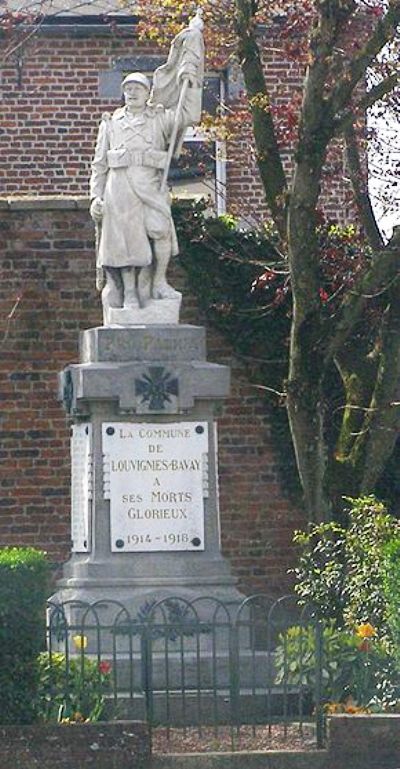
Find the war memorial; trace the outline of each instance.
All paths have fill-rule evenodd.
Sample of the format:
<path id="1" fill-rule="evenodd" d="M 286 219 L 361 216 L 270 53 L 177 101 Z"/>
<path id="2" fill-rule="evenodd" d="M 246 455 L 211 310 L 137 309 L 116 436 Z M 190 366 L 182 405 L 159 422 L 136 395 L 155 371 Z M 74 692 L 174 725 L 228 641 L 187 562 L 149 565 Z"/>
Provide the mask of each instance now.
<path id="1" fill-rule="evenodd" d="M 167 281 L 167 266 L 178 248 L 166 182 L 171 157 L 178 152 L 185 128 L 200 119 L 204 65 L 203 22 L 199 13 L 173 41 L 167 63 L 154 72 L 152 89 L 148 78 L 140 73 L 128 73 L 122 84 L 125 106 L 102 117 L 92 166 L 91 189 L 91 213 L 96 229 L 97 285 L 101 291 L 104 325 L 80 332 L 80 363 L 69 365 L 60 375 L 60 396 L 72 420 L 71 437 L 72 489 L 72 556 L 65 565 L 53 601 L 66 603 L 118 600 L 134 615 L 145 602 L 158 600 L 173 594 L 192 600 L 206 594 L 236 606 L 241 599 L 227 562 L 221 554 L 218 500 L 218 456 L 215 406 L 229 394 L 230 368 L 207 362 L 205 328 L 178 323 L 182 296 Z"/>

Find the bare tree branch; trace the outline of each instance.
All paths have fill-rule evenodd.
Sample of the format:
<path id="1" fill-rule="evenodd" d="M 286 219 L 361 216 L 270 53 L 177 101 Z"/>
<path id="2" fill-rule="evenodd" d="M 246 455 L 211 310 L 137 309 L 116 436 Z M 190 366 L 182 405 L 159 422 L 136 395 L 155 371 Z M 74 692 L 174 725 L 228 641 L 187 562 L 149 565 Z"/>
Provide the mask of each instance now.
<path id="1" fill-rule="evenodd" d="M 335 135 L 339 135 L 345 132 L 354 122 L 354 114 L 359 112 L 363 113 L 395 88 L 398 82 L 399 78 L 397 73 L 387 77 L 378 84 L 372 88 L 357 102 L 348 110 L 341 114 L 340 118 L 334 118 L 334 129 Z"/>
<path id="2" fill-rule="evenodd" d="M 269 98 L 262 64 L 255 31 L 254 11 L 250 0 L 236 0 L 237 18 L 236 24 L 239 41 L 238 48 L 239 61 L 242 69 L 253 118 L 254 135 L 257 149 L 257 161 L 267 200 L 274 220 L 281 235 L 285 234 L 285 193 L 287 185 L 284 169 L 278 146 L 271 112 L 269 108 Z M 264 100 L 260 104 L 260 96 L 265 96 Z"/>
<path id="3" fill-rule="evenodd" d="M 348 68 L 333 88 L 331 95 L 328 100 L 327 106 L 332 117 L 332 119 L 346 108 L 353 93 L 357 85 L 377 55 L 391 38 L 400 22 L 400 0 L 390 0 L 387 12 L 382 19 L 377 22 L 375 29 L 358 55 L 352 58 Z"/>
<path id="4" fill-rule="evenodd" d="M 384 249 L 377 253 L 370 267 L 348 294 L 344 298 L 341 308 L 338 312 L 335 324 L 330 319 L 330 325 L 326 329 L 324 362 L 325 368 L 329 365 L 345 342 L 362 312 L 368 299 L 375 294 L 387 292 L 400 278 L 400 227 L 396 227 L 391 239 Z"/>
<path id="5" fill-rule="evenodd" d="M 363 227 L 372 248 L 378 250 L 384 247 L 384 242 L 379 229 L 372 206 L 365 172 L 362 167 L 356 133 L 353 123 L 347 127 L 344 135 L 345 139 L 346 154 L 347 166 L 356 204 L 358 209 Z"/>
<path id="6" fill-rule="evenodd" d="M 399 75 L 397 72 L 385 78 L 379 83 L 371 88 L 360 101 L 357 106 L 363 109 L 367 109 L 373 106 L 378 101 L 393 90 L 399 82 Z"/>

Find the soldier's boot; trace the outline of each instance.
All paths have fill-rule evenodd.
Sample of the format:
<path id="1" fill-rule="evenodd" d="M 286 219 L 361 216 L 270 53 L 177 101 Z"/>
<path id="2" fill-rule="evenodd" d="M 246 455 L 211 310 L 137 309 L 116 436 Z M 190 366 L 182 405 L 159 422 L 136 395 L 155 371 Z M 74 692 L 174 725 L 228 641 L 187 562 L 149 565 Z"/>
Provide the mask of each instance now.
<path id="1" fill-rule="evenodd" d="M 136 281 L 135 268 L 133 267 L 121 267 L 121 275 L 124 291 L 123 308 L 134 308 L 138 307 L 139 303 Z"/>
<path id="2" fill-rule="evenodd" d="M 153 280 L 152 294 L 154 299 L 174 298 L 181 295 L 169 285 L 166 279 L 166 272 L 171 256 L 171 243 L 170 238 L 162 238 L 154 241 L 155 269 Z"/>
<path id="3" fill-rule="evenodd" d="M 153 272 L 151 266 L 147 266 L 139 269 L 138 280 L 138 292 L 140 304 L 142 306 L 146 306 L 147 302 L 151 299 L 152 277 Z"/>
<path id="4" fill-rule="evenodd" d="M 123 304 L 123 288 L 121 279 L 118 268 L 109 268 L 104 268 L 106 282 L 101 294 L 103 307 L 105 311 L 111 308 L 120 308 Z"/>

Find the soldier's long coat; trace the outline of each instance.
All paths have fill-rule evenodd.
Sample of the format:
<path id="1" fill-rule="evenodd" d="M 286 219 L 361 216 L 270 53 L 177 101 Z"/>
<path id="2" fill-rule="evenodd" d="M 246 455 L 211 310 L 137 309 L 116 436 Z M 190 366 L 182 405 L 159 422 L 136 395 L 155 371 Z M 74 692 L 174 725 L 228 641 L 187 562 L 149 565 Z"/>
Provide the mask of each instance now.
<path id="1" fill-rule="evenodd" d="M 97 266 L 121 267 L 150 265 L 152 259 L 151 240 L 166 238 L 170 240 L 171 255 L 178 253 L 176 236 L 171 214 L 169 193 L 160 193 L 160 182 L 165 164 L 169 139 L 173 129 L 175 112 L 160 106 L 154 107 L 148 105 L 140 115 L 130 116 L 125 107 L 117 109 L 112 116 L 105 114 L 100 125 L 92 168 L 90 187 L 91 199 L 98 197 L 104 200 L 103 216 Z M 194 100 L 189 99 L 183 110 L 180 121 L 181 128 L 199 120 L 198 94 L 193 94 Z"/>

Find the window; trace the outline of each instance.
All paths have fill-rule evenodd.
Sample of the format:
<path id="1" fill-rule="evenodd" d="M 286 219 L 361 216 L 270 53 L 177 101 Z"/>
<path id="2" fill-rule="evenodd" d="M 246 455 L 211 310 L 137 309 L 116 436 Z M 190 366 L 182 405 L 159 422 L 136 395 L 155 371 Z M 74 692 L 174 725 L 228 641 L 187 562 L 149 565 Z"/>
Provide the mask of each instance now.
<path id="1" fill-rule="evenodd" d="M 172 161 L 169 180 L 174 196 L 187 198 L 200 197 L 210 198 L 218 215 L 225 212 L 226 167 L 225 158 L 225 144 L 221 141 L 211 141 L 205 137 L 197 127 L 187 129 L 180 159 Z M 218 106 L 223 102 L 223 82 L 220 77 L 212 76 L 205 79 L 203 103 L 203 110 L 211 114 L 215 114 Z"/>

